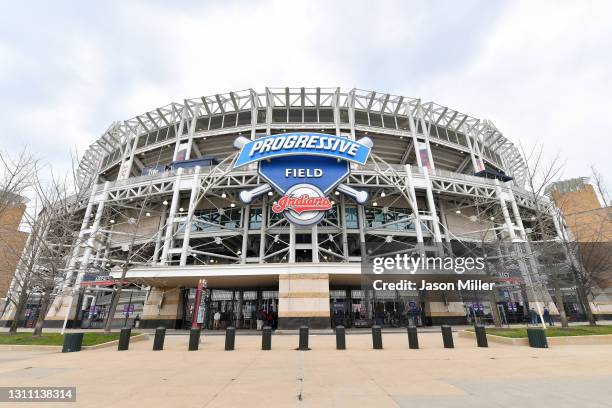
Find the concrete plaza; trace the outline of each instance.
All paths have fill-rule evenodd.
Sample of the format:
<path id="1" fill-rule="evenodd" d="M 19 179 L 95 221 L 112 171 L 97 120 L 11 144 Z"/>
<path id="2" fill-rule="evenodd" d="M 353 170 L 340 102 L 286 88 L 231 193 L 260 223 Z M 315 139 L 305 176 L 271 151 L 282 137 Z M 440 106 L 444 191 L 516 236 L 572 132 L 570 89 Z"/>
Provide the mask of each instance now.
<path id="1" fill-rule="evenodd" d="M 489 348 L 476 348 L 474 340 L 455 336 L 455 349 L 443 349 L 441 334 L 429 332 L 419 335 L 421 350 L 409 350 L 406 333 L 383 333 L 384 350 L 372 350 L 370 334 L 352 334 L 347 336 L 347 350 L 336 351 L 334 335 L 310 335 L 310 351 L 296 351 L 298 340 L 296 335 L 273 335 L 271 351 L 262 351 L 260 336 L 236 336 L 236 351 L 224 352 L 224 336 L 203 336 L 199 351 L 187 352 L 187 335 L 167 335 L 163 351 L 152 351 L 152 340 L 133 343 L 128 351 L 118 352 L 116 347 L 72 353 L 21 351 L 0 351 L 0 386 L 77 386 L 77 402 L 51 405 L 73 407 L 281 407 L 301 406 L 314 407 L 502 407 L 610 407 L 612 403 L 612 347 L 604 345 L 582 346 L 562 346 L 540 349 L 491 343 Z M 38 406 L 42 404 L 20 403 L 19 407 Z"/>

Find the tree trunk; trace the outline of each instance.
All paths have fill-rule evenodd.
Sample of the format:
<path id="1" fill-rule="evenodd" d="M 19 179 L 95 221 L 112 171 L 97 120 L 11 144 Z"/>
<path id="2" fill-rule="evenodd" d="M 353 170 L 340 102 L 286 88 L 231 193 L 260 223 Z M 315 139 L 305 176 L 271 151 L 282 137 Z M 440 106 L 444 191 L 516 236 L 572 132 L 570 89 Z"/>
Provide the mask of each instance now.
<path id="1" fill-rule="evenodd" d="M 104 333 L 110 333 L 111 329 L 111 326 L 113 322 L 113 318 L 117 309 L 117 305 L 119 304 L 119 300 L 121 297 L 121 290 L 123 287 L 123 282 L 127 273 L 128 269 L 127 267 L 123 267 L 121 274 L 121 279 L 119 279 L 119 287 L 115 290 L 115 294 L 112 301 L 108 312 L 108 316 L 106 316 L 106 320 L 104 323 Z"/>
<path id="2" fill-rule="evenodd" d="M 35 326 L 32 336 L 35 337 L 41 337 L 44 323 L 50 304 L 51 293 L 53 289 L 52 288 L 46 290 L 42 298 L 40 310 Z"/>
<path id="3" fill-rule="evenodd" d="M 557 308 L 559 312 L 559 316 L 562 328 L 566 328 L 569 327 L 566 314 L 563 300 L 563 296 L 561 290 L 558 278 L 553 271 L 553 283 L 555 298 L 555 303 Z"/>
<path id="4" fill-rule="evenodd" d="M 15 311 L 11 325 L 9 330 L 9 334 L 15 334 L 17 331 L 19 320 L 22 313 L 28 297 L 27 289 L 23 288 L 19 295 L 17 305 L 16 303 Z"/>
<path id="5" fill-rule="evenodd" d="M 497 327 L 502 327 L 502 322 L 498 307 L 497 306 L 496 299 L 494 291 L 490 291 L 489 300 L 491 305 L 494 324 Z"/>
<path id="6" fill-rule="evenodd" d="M 586 315 L 587 320 L 590 325 L 596 325 L 597 323 L 595 318 L 590 307 L 587 294 L 583 284 L 577 271 L 572 264 L 571 267 L 576 285 L 577 290 L 578 298 L 584 311 Z"/>

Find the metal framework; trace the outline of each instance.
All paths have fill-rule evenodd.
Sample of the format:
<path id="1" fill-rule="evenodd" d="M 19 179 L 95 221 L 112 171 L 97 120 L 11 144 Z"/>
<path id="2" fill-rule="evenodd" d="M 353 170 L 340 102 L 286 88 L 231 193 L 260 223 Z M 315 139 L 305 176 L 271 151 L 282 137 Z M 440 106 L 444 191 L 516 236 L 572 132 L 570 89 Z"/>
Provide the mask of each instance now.
<path id="1" fill-rule="evenodd" d="M 526 239 L 520 211 L 529 211 L 535 204 L 521 187 L 525 177 L 525 164 L 517 148 L 488 120 L 480 120 L 432 102 L 423 103 L 419 99 L 356 89 L 344 93 L 338 88 L 266 88 L 262 94 L 251 89 L 185 100 L 182 104 L 172 103 L 122 122 L 116 122 L 87 150 L 78 168 L 82 188 L 91 188 L 90 200 L 83 203 L 84 221 L 79 235 L 85 243 L 76 248 L 68 270 L 79 277 L 72 280 L 78 285 L 83 275 L 92 270 L 109 270 L 121 260 L 127 242 L 138 247 L 138 260 L 131 262 L 144 267 L 222 264 L 321 262 L 358 262 L 365 242 L 398 242 L 404 244 L 407 252 L 449 252 L 451 241 L 464 239 L 448 225 L 449 210 L 469 207 L 475 200 L 484 200 L 502 209 L 503 217 L 494 222 L 509 240 Z M 374 152 L 365 166 L 354 166 L 344 184 L 369 191 L 371 200 L 362 206 L 342 195 L 334 194 L 335 205 L 319 225 L 306 228 L 295 227 L 269 209 L 277 196 L 271 192 L 248 205 L 238 205 L 238 191 L 264 184 L 254 167 L 232 169 L 236 153 L 230 144 L 237 135 L 251 137 L 298 129 L 322 131 L 354 139 L 366 134 L 375 141 Z M 175 160 L 180 149 L 186 151 L 184 159 L 214 155 L 221 163 L 208 167 L 162 171 L 153 175 L 137 175 L 150 165 L 167 164 Z M 512 176 L 513 181 L 505 183 L 472 175 L 486 168 Z"/>

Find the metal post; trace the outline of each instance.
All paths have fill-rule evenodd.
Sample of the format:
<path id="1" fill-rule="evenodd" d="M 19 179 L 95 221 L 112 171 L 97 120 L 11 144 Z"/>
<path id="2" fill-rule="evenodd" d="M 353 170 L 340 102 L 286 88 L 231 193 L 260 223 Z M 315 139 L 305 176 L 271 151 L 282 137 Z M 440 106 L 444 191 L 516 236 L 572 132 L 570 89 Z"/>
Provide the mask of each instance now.
<path id="1" fill-rule="evenodd" d="M 188 350 L 191 351 L 197 351 L 199 347 L 201 333 L 201 329 L 199 328 L 191 328 L 190 333 Z"/>
<path id="2" fill-rule="evenodd" d="M 481 325 L 477 324 L 473 327 L 475 328 L 475 332 L 477 344 L 478 347 L 488 347 L 488 343 L 486 335 L 486 330 L 484 325 Z"/>
<path id="3" fill-rule="evenodd" d="M 336 326 L 335 331 L 336 329 L 336 349 L 341 350 L 345 350 L 346 348 L 346 344 L 345 327 L 343 326 Z"/>
<path id="4" fill-rule="evenodd" d="M 299 346 L 298 350 L 303 351 L 305 351 L 310 350 L 309 345 L 309 329 L 307 326 L 303 326 L 299 328 Z"/>
<path id="5" fill-rule="evenodd" d="M 192 317 L 192 323 L 191 328 L 195 329 L 200 327 L 197 321 L 197 316 L 198 316 L 201 299 L 202 289 L 205 282 L 205 280 L 201 279 L 200 279 L 197 286 L 196 290 L 196 294 L 194 302 L 194 307 Z"/>
<path id="6" fill-rule="evenodd" d="M 225 349 L 226 351 L 230 351 L 234 350 L 235 346 L 235 327 L 228 327 L 226 330 L 225 345 Z"/>
<path id="7" fill-rule="evenodd" d="M 180 182 L 183 168 L 179 168 L 177 171 L 177 175 L 174 183 L 172 200 L 170 206 L 169 212 L 167 218 L 167 223 L 164 240 L 160 264 L 165 265 L 168 261 L 168 257 L 172 238 L 174 230 L 174 219 L 175 213 L 177 209 L 180 197 Z"/>
<path id="8" fill-rule="evenodd" d="M 131 328 L 124 328 L 122 329 L 121 329 L 118 346 L 118 351 L 123 351 L 128 350 L 130 341 L 131 332 Z"/>
<path id="9" fill-rule="evenodd" d="M 454 348 L 454 343 L 452 334 L 452 330 L 451 326 L 447 325 L 442 325 L 441 328 L 442 336 L 443 340 L 444 348 Z"/>
<path id="10" fill-rule="evenodd" d="M 373 349 L 383 349 L 382 338 L 381 327 L 376 325 L 372 327 L 372 333 Z"/>
<path id="11" fill-rule="evenodd" d="M 262 350 L 271 350 L 271 339 L 272 331 L 271 327 L 267 326 L 265 326 L 264 328 L 263 326 L 262 337 Z"/>
<path id="12" fill-rule="evenodd" d="M 155 334 L 153 346 L 153 351 L 158 351 L 163 350 L 164 342 L 165 338 L 166 328 L 164 327 L 158 327 L 155 332 Z"/>
<path id="13" fill-rule="evenodd" d="M 419 349 L 418 335 L 417 328 L 416 326 L 408 326 L 407 331 L 408 335 L 409 347 L 411 349 Z"/>
<path id="14" fill-rule="evenodd" d="M 184 226 L 184 231 L 182 247 L 180 259 L 180 266 L 185 266 L 186 264 L 188 254 L 190 247 L 190 238 L 193 219 L 196 204 L 197 204 L 196 200 L 199 187 L 199 178 L 200 166 L 196 166 L 194 172 L 193 184 L 192 186 L 188 208 L 188 212 Z"/>

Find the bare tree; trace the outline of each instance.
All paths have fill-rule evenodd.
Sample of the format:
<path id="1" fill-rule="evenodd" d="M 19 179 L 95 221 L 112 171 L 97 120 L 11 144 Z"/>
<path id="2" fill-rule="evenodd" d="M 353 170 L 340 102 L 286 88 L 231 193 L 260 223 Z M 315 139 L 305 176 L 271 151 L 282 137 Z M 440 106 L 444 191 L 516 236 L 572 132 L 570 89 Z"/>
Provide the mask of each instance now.
<path id="1" fill-rule="evenodd" d="M 0 246 L 4 252 L 0 268 L 5 269 L 9 278 L 15 271 L 15 267 L 24 245 L 20 239 L 15 239 L 16 226 L 21 227 L 21 220 L 14 219 L 19 210 L 10 215 L 14 208 L 25 204 L 24 196 L 30 194 L 34 174 L 36 173 L 38 160 L 25 148 L 14 156 L 0 150 Z M 5 314 L 9 305 L 15 304 L 16 299 L 9 290 L 1 315 Z"/>
<path id="2" fill-rule="evenodd" d="M 595 186 L 597 192 L 601 198 L 604 207 L 607 207 L 611 205 L 611 203 L 607 189 L 602 174 L 598 171 L 594 165 L 591 165 L 590 167 L 593 179 Z"/>
<path id="3" fill-rule="evenodd" d="M 543 145 L 535 146 L 527 152 L 521 144 L 520 149 L 525 159 L 527 190 L 534 205 L 534 213 L 531 218 L 533 227 L 532 234 L 540 243 L 549 242 L 553 243 L 557 235 L 552 218 L 554 203 L 545 196 L 546 187 L 551 183 L 559 178 L 564 167 L 558 154 L 549 161 L 545 161 L 543 155 Z M 544 268 L 533 272 L 538 274 L 543 273 L 549 279 L 552 284 L 554 295 L 554 301 L 559 313 L 560 320 L 563 327 L 568 327 L 568 324 L 560 282 L 560 270 L 556 268 L 548 268 L 549 257 L 543 256 L 550 248 L 544 245 L 533 246 L 528 239 L 528 258 L 544 260 Z M 540 268 L 535 264 L 536 269 Z"/>

